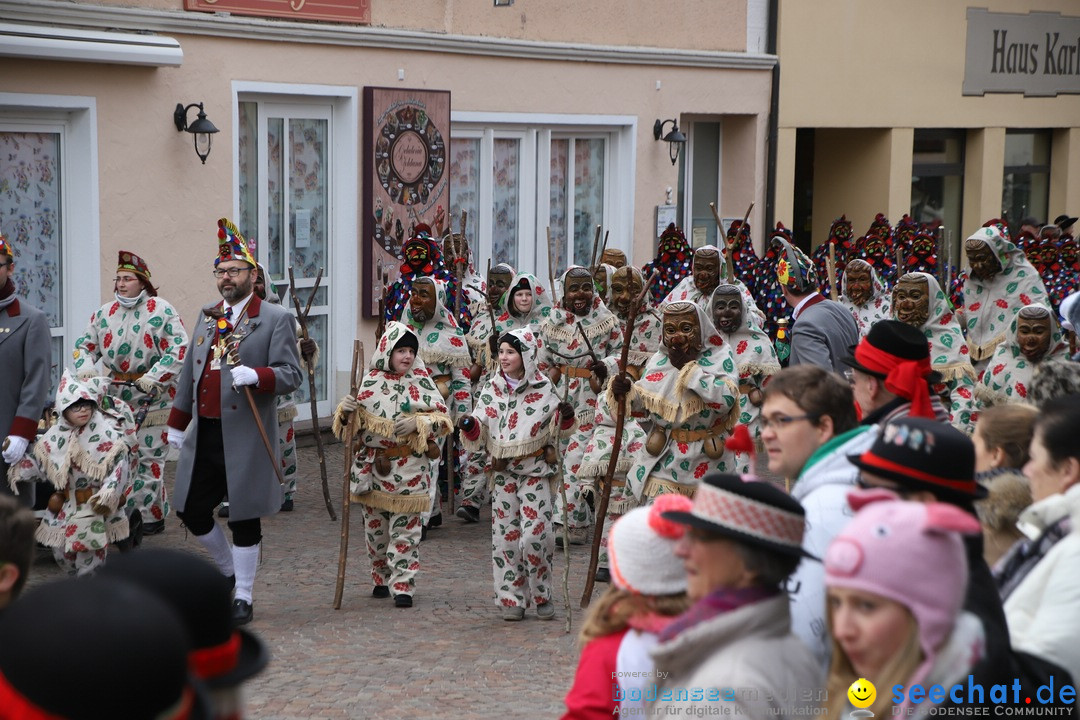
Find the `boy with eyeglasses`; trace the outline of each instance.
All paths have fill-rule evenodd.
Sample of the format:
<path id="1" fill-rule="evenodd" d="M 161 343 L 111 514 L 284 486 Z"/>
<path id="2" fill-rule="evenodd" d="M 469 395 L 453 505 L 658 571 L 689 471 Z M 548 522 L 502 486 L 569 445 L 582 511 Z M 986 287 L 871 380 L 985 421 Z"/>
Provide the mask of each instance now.
<path id="1" fill-rule="evenodd" d="M 853 517 L 845 496 L 856 484 L 858 470 L 848 460 L 848 455 L 862 452 L 873 442 L 872 428 L 858 425 L 851 386 L 840 376 L 813 365 L 800 365 L 780 370 L 766 387 L 761 416 L 761 439 L 768 454 L 768 469 L 786 481 L 791 494 L 806 510 L 807 530 L 802 541 L 805 552 L 815 557 L 823 557 L 832 539 Z M 792 631 L 801 638 L 822 663 L 827 663 L 829 651 L 828 632 L 825 621 L 824 567 L 818 562 L 803 561 L 790 579 L 788 586 L 791 604 Z"/>

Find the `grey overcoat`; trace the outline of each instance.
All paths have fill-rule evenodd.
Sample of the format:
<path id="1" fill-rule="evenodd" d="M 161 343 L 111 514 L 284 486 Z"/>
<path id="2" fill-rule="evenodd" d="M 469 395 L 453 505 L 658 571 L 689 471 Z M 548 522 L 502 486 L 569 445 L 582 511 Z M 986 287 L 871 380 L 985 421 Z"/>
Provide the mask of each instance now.
<path id="1" fill-rule="evenodd" d="M 270 516 L 279 511 L 284 494 L 243 392 L 234 392 L 228 364 L 223 362 L 220 375 L 221 416 L 231 521 Z M 259 373 L 259 384 L 252 387 L 252 394 L 277 461 L 280 465 L 276 396 L 294 391 L 302 381 L 293 318 L 286 310 L 252 296 L 243 318 L 233 333 L 244 337 L 239 343 L 240 362 Z M 179 378 L 169 425 L 182 430 L 186 415 L 190 420 L 177 467 L 173 504 L 178 511 L 183 511 L 191 483 L 198 439 L 198 383 L 211 356 L 216 334 L 216 321 L 204 316 L 193 330 Z"/>
<path id="2" fill-rule="evenodd" d="M 3 377 L 0 386 L 0 443 L 9 435 L 21 436 L 31 441 L 35 439 L 39 421 L 48 399 L 50 378 L 51 341 L 48 320 L 42 311 L 16 299 L 0 312 L 0 369 Z M 0 486 L 7 488 L 6 480 L 8 467 L 0 456 Z"/>
<path id="3" fill-rule="evenodd" d="M 847 367 L 842 361 L 850 352 L 850 348 L 859 342 L 859 333 L 852 314 L 840 303 L 825 299 L 804 308 L 792 326 L 789 365 L 810 364 L 842 374 Z"/>

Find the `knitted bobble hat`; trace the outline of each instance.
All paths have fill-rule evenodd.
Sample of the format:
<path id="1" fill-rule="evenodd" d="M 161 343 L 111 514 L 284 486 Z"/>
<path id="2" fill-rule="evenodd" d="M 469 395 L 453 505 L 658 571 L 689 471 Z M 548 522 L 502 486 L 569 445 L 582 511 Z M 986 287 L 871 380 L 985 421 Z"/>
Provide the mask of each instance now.
<path id="1" fill-rule="evenodd" d="M 661 517 L 664 511 L 689 511 L 693 505 L 689 498 L 675 494 L 665 494 L 657 497 L 650 506 L 635 508 L 616 521 L 610 531 L 608 542 L 609 563 L 613 583 L 620 589 L 643 595 L 671 595 L 686 592 L 687 580 L 682 560 L 675 555 L 676 545 L 686 531 L 686 527 Z"/>

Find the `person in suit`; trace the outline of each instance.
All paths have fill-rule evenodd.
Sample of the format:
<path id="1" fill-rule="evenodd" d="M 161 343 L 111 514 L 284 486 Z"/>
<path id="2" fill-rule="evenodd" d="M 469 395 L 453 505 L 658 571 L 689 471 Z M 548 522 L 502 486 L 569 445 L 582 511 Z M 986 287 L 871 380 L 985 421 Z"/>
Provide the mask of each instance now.
<path id="1" fill-rule="evenodd" d="M 168 424 L 168 442 L 181 450 L 176 474 L 174 503 L 178 516 L 214 559 L 222 573 L 235 579 L 234 622 L 243 625 L 253 618 L 252 592 L 262 536 L 260 519 L 280 511 L 284 494 L 275 472 L 278 450 L 276 396 L 294 391 L 302 381 L 293 318 L 282 307 L 263 302 L 253 291 L 258 269 L 243 237 L 232 223 L 223 217 L 219 222 L 219 252 L 214 271 L 222 301 L 204 308 L 205 321 L 193 330 Z M 213 511 L 227 494 L 230 501 L 229 527 L 233 537 L 232 546 L 213 518 Z M 242 394 L 251 393 L 256 415 Z M 266 451 L 262 435 L 264 431 L 273 456 Z"/>
<path id="2" fill-rule="evenodd" d="M 4 433 L 2 456 L 0 460 L 0 478 L 7 478 L 8 467 L 21 459 L 36 436 L 38 421 L 43 411 L 49 395 L 50 346 L 51 342 L 48 322 L 44 313 L 19 299 L 12 277 L 15 271 L 14 251 L 4 237 L 0 234 L 0 365 L 4 370 L 4 381 L 0 386 L 0 432 Z M 34 502 L 34 485 L 28 485 L 18 492 L 22 503 L 31 507 Z M 7 482 L 1 482 L 0 492 L 9 493 Z"/>
<path id="3" fill-rule="evenodd" d="M 841 373 L 846 367 L 843 363 L 849 349 L 860 341 L 858 328 L 850 312 L 840 303 L 826 299 L 818 290 L 816 274 L 812 260 L 803 252 L 782 238 L 776 237 L 773 242 L 780 245 L 782 256 L 777 263 L 776 276 L 785 300 L 793 309 L 789 365 L 810 364 Z"/>

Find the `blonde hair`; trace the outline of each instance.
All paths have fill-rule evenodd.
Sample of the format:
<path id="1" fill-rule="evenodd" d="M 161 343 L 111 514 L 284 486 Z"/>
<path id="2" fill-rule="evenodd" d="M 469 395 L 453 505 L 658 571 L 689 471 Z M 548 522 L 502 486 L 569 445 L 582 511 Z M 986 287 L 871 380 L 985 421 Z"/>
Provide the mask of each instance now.
<path id="1" fill-rule="evenodd" d="M 877 697 L 870 709 L 877 718 L 892 716 L 892 697 L 890 689 L 895 685 L 906 685 L 924 658 L 921 647 L 917 621 L 905 606 L 905 615 L 907 623 L 907 640 L 874 677 L 866 678 L 876 687 Z M 827 715 L 831 718 L 841 718 L 845 716 L 849 703 L 847 693 L 850 685 L 860 678 L 838 642 L 831 639 L 831 661 L 826 683 L 827 693 Z M 832 615 L 829 611 L 825 617 L 829 632 L 833 638 Z"/>
<path id="2" fill-rule="evenodd" d="M 988 449 L 1001 448 L 1005 454 L 1005 467 L 1021 469 L 1029 459 L 1028 451 L 1034 431 L 1034 424 L 1039 412 L 1035 407 L 1021 404 L 1007 404 L 988 408 L 980 412 L 976 428 Z"/>
<path id="3" fill-rule="evenodd" d="M 637 594 L 610 585 L 604 594 L 591 604 L 578 638 L 579 643 L 582 647 L 592 640 L 619 632 L 628 627 L 631 617 L 652 613 L 668 617 L 675 617 L 686 611 L 692 603 L 685 593 L 659 596 Z"/>

